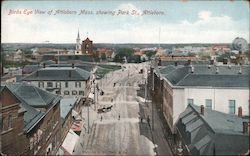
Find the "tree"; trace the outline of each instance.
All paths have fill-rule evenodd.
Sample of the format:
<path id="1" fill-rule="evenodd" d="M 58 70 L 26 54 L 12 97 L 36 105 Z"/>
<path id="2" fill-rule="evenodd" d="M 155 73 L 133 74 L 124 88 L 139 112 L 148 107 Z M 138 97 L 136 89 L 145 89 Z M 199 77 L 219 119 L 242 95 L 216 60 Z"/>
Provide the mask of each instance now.
<path id="1" fill-rule="evenodd" d="M 151 58 L 155 53 L 155 51 L 149 50 L 150 51 L 145 51 L 146 56 L 149 58 Z"/>
<path id="2" fill-rule="evenodd" d="M 133 49 L 127 48 L 119 48 L 118 50 L 117 48 L 117 53 L 114 59 L 114 62 L 123 62 L 124 61 L 124 57 L 128 58 L 129 57 L 133 55 Z"/>

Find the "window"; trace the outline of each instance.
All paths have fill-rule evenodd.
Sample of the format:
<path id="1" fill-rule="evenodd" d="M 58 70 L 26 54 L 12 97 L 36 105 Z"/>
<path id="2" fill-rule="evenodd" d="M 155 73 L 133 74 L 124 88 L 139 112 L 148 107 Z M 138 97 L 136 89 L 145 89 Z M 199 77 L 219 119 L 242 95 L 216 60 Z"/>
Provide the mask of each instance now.
<path id="1" fill-rule="evenodd" d="M 60 82 L 56 82 L 56 88 L 61 88 L 61 83 Z"/>
<path id="2" fill-rule="evenodd" d="M 44 88 L 44 82 L 38 82 L 38 87 L 40 88 Z"/>
<path id="3" fill-rule="evenodd" d="M 206 99 L 205 102 L 205 107 L 209 109 L 212 109 L 212 99 Z"/>
<path id="4" fill-rule="evenodd" d="M 188 99 L 187 103 L 188 101 L 188 104 L 193 104 L 194 102 L 193 101 L 195 100 L 191 99 Z"/>
<path id="5" fill-rule="evenodd" d="M 75 91 L 72 91 L 72 95 L 77 95 L 77 91 L 73 90 Z"/>
<path id="6" fill-rule="evenodd" d="M 51 82 L 47 82 L 47 87 L 53 87 L 53 83 Z"/>
<path id="7" fill-rule="evenodd" d="M 65 82 L 65 88 L 68 88 L 68 82 Z"/>
<path id="8" fill-rule="evenodd" d="M 75 86 L 76 88 L 79 87 L 80 89 L 81 85 L 81 82 L 75 82 Z"/>
<path id="9" fill-rule="evenodd" d="M 229 100 L 229 114 L 235 114 L 235 100 Z"/>
<path id="10" fill-rule="evenodd" d="M 8 129 L 12 128 L 12 122 L 13 118 L 12 115 L 9 115 L 8 120 Z"/>
<path id="11" fill-rule="evenodd" d="M 84 95 L 84 91 L 79 91 L 79 95 Z"/>
<path id="12" fill-rule="evenodd" d="M 64 95 L 69 95 L 69 91 L 64 91 Z"/>

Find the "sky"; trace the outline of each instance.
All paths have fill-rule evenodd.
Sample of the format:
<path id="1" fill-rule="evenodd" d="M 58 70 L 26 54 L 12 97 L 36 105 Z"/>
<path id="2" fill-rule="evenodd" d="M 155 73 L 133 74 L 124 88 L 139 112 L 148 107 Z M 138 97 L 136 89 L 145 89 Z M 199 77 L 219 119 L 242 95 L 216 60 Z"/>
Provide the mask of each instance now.
<path id="1" fill-rule="evenodd" d="M 43 43 L 47 42 L 54 43 L 75 43 L 78 30 L 82 41 L 88 37 L 95 43 L 231 43 L 237 37 L 243 37 L 249 42 L 249 26 L 250 6 L 248 2 L 244 1 L 195 1 L 185 0 L 179 1 L 175 0 L 169 1 L 152 1 L 148 0 L 132 1 L 106 0 L 102 1 L 98 0 L 88 0 L 84 1 L 2 1 L 1 10 L 1 39 L 2 43 Z M 36 10 L 44 11 L 44 14 L 36 14 Z M 93 14 L 79 14 L 84 10 Z M 97 14 L 98 11 L 105 12 L 109 14 Z M 129 14 L 120 15 L 119 10 Z M 58 10 L 66 13 L 57 14 Z M 154 14 L 144 14 L 146 11 L 150 12 Z M 135 11 L 137 15 L 132 15 Z M 110 14 L 111 12 L 116 14 Z"/>

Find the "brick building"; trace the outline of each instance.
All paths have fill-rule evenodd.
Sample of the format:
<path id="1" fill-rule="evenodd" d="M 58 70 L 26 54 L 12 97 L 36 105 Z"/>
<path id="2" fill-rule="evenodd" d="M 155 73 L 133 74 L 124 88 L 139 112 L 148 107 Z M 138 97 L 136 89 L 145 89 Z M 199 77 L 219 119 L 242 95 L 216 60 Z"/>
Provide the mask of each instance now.
<path id="1" fill-rule="evenodd" d="M 61 143 L 61 134 L 60 127 L 61 123 L 60 118 L 60 97 L 42 90 L 34 86 L 21 83 L 13 84 L 1 87 L 1 104 L 4 106 L 1 108 L 2 114 L 2 118 L 1 122 L 3 123 L 1 129 L 2 144 L 3 146 L 1 150 L 2 154 L 13 155 L 48 155 L 55 154 L 58 150 Z"/>
<path id="2" fill-rule="evenodd" d="M 82 49 L 82 54 L 86 54 L 93 55 L 93 41 L 88 38 L 86 38 L 83 42 L 82 40 L 82 44 L 81 51 Z"/>

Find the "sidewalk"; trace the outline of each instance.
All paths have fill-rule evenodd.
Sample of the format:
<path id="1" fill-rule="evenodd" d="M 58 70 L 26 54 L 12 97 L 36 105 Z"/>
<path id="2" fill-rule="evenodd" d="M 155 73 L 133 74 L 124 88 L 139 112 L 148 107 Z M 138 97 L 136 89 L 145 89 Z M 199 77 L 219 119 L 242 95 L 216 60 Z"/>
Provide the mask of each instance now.
<path id="1" fill-rule="evenodd" d="M 152 104 L 151 102 L 147 102 L 145 103 L 140 100 L 140 113 L 142 114 L 140 114 L 143 118 L 144 119 L 144 123 L 147 123 L 147 118 L 149 115 L 150 121 L 149 123 L 151 135 L 152 141 L 155 145 L 155 151 L 157 155 L 168 155 L 172 156 L 173 155 L 172 151 L 169 146 L 169 144 L 166 139 L 164 135 L 164 128 L 158 113 L 156 110 L 155 106 L 153 106 L 154 108 L 154 120 L 153 122 L 154 124 L 152 128 L 152 114 L 151 110 Z M 144 98 L 139 98 L 142 99 Z"/>

